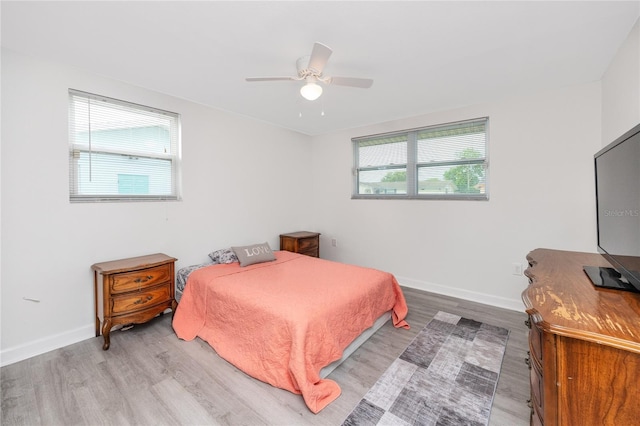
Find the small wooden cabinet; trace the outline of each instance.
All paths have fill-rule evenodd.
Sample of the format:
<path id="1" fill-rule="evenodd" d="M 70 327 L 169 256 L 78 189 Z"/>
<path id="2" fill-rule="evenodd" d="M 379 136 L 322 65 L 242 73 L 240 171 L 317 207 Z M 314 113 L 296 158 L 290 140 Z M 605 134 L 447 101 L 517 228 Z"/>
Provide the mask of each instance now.
<path id="1" fill-rule="evenodd" d="M 529 318 L 526 323 L 529 328 L 529 355 L 526 360 L 530 370 L 532 425 L 554 426 L 559 425 L 625 425 L 638 424 L 640 415 L 640 294 L 631 292 L 593 287 L 582 266 L 610 266 L 603 257 L 597 254 L 538 249 L 527 255 L 530 267 L 524 273 L 530 280 L 530 286 L 521 294 Z"/>
<path id="2" fill-rule="evenodd" d="M 167 308 L 171 308 L 174 312 L 177 306 L 175 299 L 175 258 L 160 253 L 149 255 L 93 264 L 96 320 L 95 327 L 96 337 L 102 334 L 104 338 L 103 350 L 108 350 L 110 345 L 110 331 L 113 326 L 121 324 L 143 323 L 164 312 Z"/>
<path id="3" fill-rule="evenodd" d="M 280 235 L 280 250 L 284 250 L 319 258 L 319 239 L 320 233 L 301 231 L 290 233 Z"/>

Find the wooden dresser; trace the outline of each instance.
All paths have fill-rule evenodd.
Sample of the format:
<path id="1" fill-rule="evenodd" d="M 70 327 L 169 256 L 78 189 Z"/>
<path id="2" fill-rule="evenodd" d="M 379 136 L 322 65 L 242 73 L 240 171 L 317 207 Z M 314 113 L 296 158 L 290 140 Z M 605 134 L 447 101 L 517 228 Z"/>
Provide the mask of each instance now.
<path id="1" fill-rule="evenodd" d="M 280 250 L 284 250 L 302 254 L 314 257 L 319 257 L 319 239 L 320 233 L 302 231 L 290 233 L 280 235 Z"/>
<path id="2" fill-rule="evenodd" d="M 96 319 L 95 330 L 97 338 L 102 333 L 104 339 L 103 350 L 109 349 L 110 343 L 110 331 L 113 326 L 121 324 L 143 323 L 164 312 L 167 308 L 171 308 L 174 312 L 177 305 L 175 298 L 175 280 L 174 267 L 176 259 L 163 254 L 154 254 L 93 264 Z"/>
<path id="3" fill-rule="evenodd" d="M 582 269 L 586 265 L 609 266 L 606 260 L 598 254 L 536 249 L 527 256 L 530 267 L 524 273 L 530 280 L 530 286 L 521 294 L 529 318 L 526 323 L 530 327 L 529 338 L 530 353 L 527 360 L 530 370 L 531 387 L 532 425 L 580 425 L 629 425 L 640 424 L 640 294 L 594 287 Z"/>

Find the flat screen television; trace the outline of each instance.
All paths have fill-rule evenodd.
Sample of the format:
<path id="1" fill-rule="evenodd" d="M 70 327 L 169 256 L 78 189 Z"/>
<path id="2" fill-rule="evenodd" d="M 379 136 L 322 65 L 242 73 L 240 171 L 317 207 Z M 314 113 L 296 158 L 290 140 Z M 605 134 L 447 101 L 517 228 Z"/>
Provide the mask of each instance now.
<path id="1" fill-rule="evenodd" d="M 587 266 L 583 268 L 595 286 L 640 292 L 640 124 L 618 138 L 594 155 L 597 211 L 597 233 L 598 251 L 611 263 L 611 268 Z"/>

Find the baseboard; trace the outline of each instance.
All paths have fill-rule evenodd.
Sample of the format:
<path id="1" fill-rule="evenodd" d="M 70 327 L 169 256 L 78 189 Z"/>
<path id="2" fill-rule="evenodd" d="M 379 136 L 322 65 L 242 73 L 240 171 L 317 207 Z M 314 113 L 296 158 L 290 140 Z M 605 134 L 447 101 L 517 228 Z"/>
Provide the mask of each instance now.
<path id="1" fill-rule="evenodd" d="M 8 365 L 72 344 L 91 338 L 95 337 L 95 325 L 92 324 L 72 330 L 54 335 L 21 345 L 8 348 L 0 351 L 0 366 Z"/>
<path id="2" fill-rule="evenodd" d="M 472 301 L 493 306 L 521 312 L 524 312 L 524 306 L 522 301 L 518 299 L 512 299 L 456 288 L 417 280 L 398 276 L 396 277 L 400 285 L 421 290 Z"/>
<path id="3" fill-rule="evenodd" d="M 8 365 L 69 345 L 91 338 L 95 337 L 95 326 L 92 324 L 86 326 L 17 346 L 0 351 L 0 366 Z M 456 288 L 449 287 L 402 277 L 396 276 L 399 283 L 404 286 L 435 293 L 472 301 L 502 308 L 518 311 L 523 311 L 524 307 L 522 301 L 504 298 Z"/>

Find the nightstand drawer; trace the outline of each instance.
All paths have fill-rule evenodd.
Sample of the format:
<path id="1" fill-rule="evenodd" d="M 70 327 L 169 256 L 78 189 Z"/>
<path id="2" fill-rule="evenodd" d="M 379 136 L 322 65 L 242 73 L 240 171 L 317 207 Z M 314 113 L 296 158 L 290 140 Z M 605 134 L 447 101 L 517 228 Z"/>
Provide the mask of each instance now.
<path id="1" fill-rule="evenodd" d="M 319 256 L 317 248 L 316 249 L 312 249 L 308 250 L 300 251 L 297 253 L 304 255 L 312 257 L 319 257 Z"/>
<path id="2" fill-rule="evenodd" d="M 112 276 L 111 289 L 111 294 L 121 293 L 146 288 L 165 282 L 172 280 L 172 265 L 167 264 L 153 268 L 128 273 L 116 274 Z"/>
<path id="3" fill-rule="evenodd" d="M 300 239 L 298 242 L 298 252 L 306 254 L 307 252 L 311 253 L 315 253 L 318 249 L 319 245 L 318 243 L 318 239 L 314 237 L 315 238 L 310 238 Z"/>
<path id="4" fill-rule="evenodd" d="M 130 313 L 139 310 L 145 309 L 150 306 L 167 301 L 171 299 L 171 292 L 170 285 L 166 284 L 161 286 L 149 289 L 145 291 L 141 291 L 121 296 L 114 297 L 113 299 L 112 314 L 117 315 L 123 313 Z"/>

